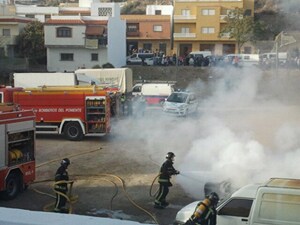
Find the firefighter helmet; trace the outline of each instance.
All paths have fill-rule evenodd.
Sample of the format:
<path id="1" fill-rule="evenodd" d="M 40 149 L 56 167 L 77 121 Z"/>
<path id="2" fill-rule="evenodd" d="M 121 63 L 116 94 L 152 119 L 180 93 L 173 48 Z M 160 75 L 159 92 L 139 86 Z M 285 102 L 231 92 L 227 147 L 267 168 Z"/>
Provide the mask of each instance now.
<path id="1" fill-rule="evenodd" d="M 210 193 L 209 197 L 208 197 L 210 201 L 211 201 L 213 205 L 216 205 L 219 201 L 219 197 L 217 193 L 215 192 L 211 192 L 213 193 Z"/>
<path id="2" fill-rule="evenodd" d="M 70 164 L 70 160 L 68 158 L 64 158 L 61 162 L 61 165 L 69 166 Z"/>
<path id="3" fill-rule="evenodd" d="M 167 159 L 171 159 L 175 157 L 175 154 L 172 152 L 168 152 L 166 156 Z"/>

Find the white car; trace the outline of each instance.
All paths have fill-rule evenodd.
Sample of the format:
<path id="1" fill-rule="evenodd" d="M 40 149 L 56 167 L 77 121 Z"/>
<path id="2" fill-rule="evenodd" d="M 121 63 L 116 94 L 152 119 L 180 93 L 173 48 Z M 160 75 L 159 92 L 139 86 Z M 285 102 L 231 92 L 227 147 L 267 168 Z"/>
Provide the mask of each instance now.
<path id="1" fill-rule="evenodd" d="M 173 92 L 165 101 L 163 105 L 163 111 L 168 114 L 171 114 L 179 116 L 186 116 L 193 113 L 196 113 L 198 109 L 198 101 L 196 98 L 195 94 L 190 92 Z"/>
<path id="2" fill-rule="evenodd" d="M 248 185 L 241 188 L 235 192 L 229 197 L 223 200 L 218 204 L 217 211 L 217 225 L 248 225 L 249 216 L 253 201 L 255 198 L 257 190 L 260 185 L 258 184 L 251 184 L 253 185 Z M 185 223 L 190 217 L 193 213 L 197 205 L 200 201 L 200 200 L 191 203 L 180 210 L 177 214 L 173 225 L 181 225 Z"/>

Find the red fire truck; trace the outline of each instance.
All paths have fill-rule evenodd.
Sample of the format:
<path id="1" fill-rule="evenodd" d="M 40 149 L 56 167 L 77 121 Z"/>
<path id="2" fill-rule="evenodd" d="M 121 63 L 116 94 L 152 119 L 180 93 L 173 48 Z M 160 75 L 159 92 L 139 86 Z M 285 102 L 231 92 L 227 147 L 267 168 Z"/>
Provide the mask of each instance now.
<path id="1" fill-rule="evenodd" d="M 13 93 L 16 91 L 21 91 L 24 89 L 20 87 L 14 87 L 2 85 L 0 85 L 0 103 L 12 103 L 13 101 Z"/>
<path id="2" fill-rule="evenodd" d="M 14 92 L 14 103 L 18 104 L 23 109 L 33 109 L 36 116 L 36 133 L 50 133 L 63 134 L 68 139 L 74 141 L 81 140 L 84 136 L 93 135 L 102 135 L 110 132 L 110 99 L 108 91 L 96 86 L 43 86 L 45 87 L 33 88 L 26 88 L 24 91 Z"/>
<path id="3" fill-rule="evenodd" d="M 10 106 L 1 104 L 0 107 L 0 197 L 7 200 L 12 199 L 17 196 L 17 194 L 25 189 L 30 182 L 34 181 L 35 177 L 35 117 L 32 110 L 19 110 L 14 106 Z"/>

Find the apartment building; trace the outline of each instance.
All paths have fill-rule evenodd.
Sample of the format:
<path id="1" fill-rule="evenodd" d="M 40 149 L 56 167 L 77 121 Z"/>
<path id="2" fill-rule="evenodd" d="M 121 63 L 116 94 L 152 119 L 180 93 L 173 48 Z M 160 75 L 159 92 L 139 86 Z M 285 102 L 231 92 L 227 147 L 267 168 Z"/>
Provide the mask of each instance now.
<path id="1" fill-rule="evenodd" d="M 17 37 L 27 24 L 35 20 L 33 20 L 33 19 L 21 17 L 13 16 L 1 16 L 0 19 L 0 56 L 4 56 L 10 58 L 11 58 L 15 57 L 16 51 L 15 46 L 16 48 L 17 42 Z"/>
<path id="2" fill-rule="evenodd" d="M 91 8 L 91 16 L 53 16 L 45 22 L 44 26 L 45 38 L 45 45 L 47 49 L 47 71 L 73 71 L 79 68 L 91 68 L 97 66 L 101 66 L 106 63 L 110 63 L 115 67 L 121 67 L 126 65 L 126 22 L 120 19 L 120 9 L 118 4 L 110 3 L 92 3 Z"/>
<path id="3" fill-rule="evenodd" d="M 254 0 L 174 0 L 174 31 L 173 35 L 174 43 L 174 51 L 179 55 L 183 56 L 192 51 L 206 51 L 208 50 L 212 52 L 216 55 L 221 55 L 238 52 L 235 40 L 229 38 L 229 36 L 224 35 L 220 37 L 219 33 L 226 24 L 225 18 L 230 10 L 237 8 L 241 8 L 249 15 L 253 16 L 254 12 Z M 242 51 L 244 53 L 253 53 L 254 49 L 250 44 L 244 44 Z"/>
<path id="4" fill-rule="evenodd" d="M 163 52 L 166 54 L 171 54 L 171 19 L 170 15 L 121 15 L 121 18 L 126 21 L 126 43 L 127 55 L 131 55 L 133 51 L 138 51 L 157 52 L 155 51 Z"/>

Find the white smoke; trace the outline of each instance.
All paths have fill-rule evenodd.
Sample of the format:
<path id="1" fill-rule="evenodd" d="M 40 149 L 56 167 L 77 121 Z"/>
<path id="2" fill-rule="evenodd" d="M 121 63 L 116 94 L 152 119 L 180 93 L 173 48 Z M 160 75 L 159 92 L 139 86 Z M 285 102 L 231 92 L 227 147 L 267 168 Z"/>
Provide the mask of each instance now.
<path id="1" fill-rule="evenodd" d="M 300 82 L 298 77 L 290 76 L 262 75 L 261 71 L 257 69 L 247 70 L 229 69 L 216 70 L 207 84 L 200 81 L 188 88 L 200 92 L 200 100 L 199 113 L 197 117 L 179 118 L 164 116 L 161 110 L 147 110 L 145 117 L 123 121 L 118 125 L 117 129 L 120 135 L 133 141 L 143 141 L 143 145 L 137 150 L 148 155 L 159 165 L 164 161 L 165 154 L 170 150 L 176 154 L 175 168 L 181 170 L 181 175 L 177 176 L 176 182 L 180 184 L 184 190 L 192 196 L 199 198 L 203 196 L 204 183 L 209 182 L 221 182 L 229 179 L 234 187 L 240 187 L 249 183 L 264 182 L 273 177 L 300 177 L 300 171 L 297 166 L 300 153 L 300 109 L 297 105 L 299 100 L 297 88 Z M 154 169 L 160 170 L 157 165 Z M 136 153 L 132 150 L 130 154 Z M 151 112 L 156 113 L 151 116 Z"/>

